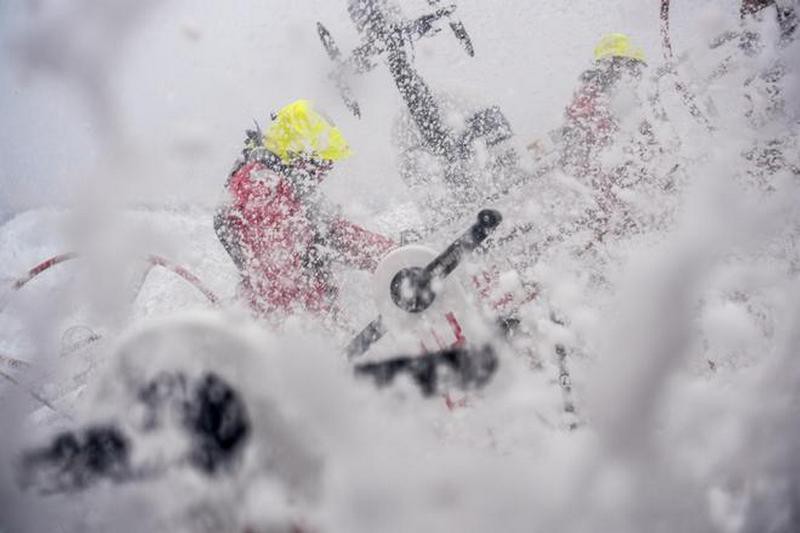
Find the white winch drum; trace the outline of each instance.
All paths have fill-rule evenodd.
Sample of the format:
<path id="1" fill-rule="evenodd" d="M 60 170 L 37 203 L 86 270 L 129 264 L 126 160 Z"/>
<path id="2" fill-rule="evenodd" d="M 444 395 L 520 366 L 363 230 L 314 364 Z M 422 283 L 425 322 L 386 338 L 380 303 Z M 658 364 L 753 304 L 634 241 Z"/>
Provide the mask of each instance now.
<path id="1" fill-rule="evenodd" d="M 413 244 L 393 250 L 382 259 L 375 272 L 373 290 L 376 303 L 388 331 L 395 337 L 414 335 L 416 346 L 408 347 L 430 351 L 447 348 L 465 343 L 468 337 L 464 329 L 464 312 L 470 308 L 462 288 L 453 275 L 443 280 L 437 290 L 436 298 L 426 311 L 415 313 L 407 312 L 396 305 L 391 296 L 390 288 L 392 280 L 399 271 L 406 268 L 417 267 L 423 268 L 438 255 L 435 251 L 425 246 Z"/>

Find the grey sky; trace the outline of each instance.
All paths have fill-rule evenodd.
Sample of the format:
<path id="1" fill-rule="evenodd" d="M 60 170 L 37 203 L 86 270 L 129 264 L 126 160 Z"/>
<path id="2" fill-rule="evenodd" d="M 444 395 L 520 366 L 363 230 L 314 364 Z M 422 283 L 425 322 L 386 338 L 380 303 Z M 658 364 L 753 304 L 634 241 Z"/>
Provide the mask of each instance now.
<path id="1" fill-rule="evenodd" d="M 10 53 L 12 40 L 28 37 L 53 17 L 69 21 L 70 28 L 54 27 L 71 38 L 97 39 L 86 47 L 90 54 L 108 53 L 107 87 L 126 142 L 149 159 L 148 173 L 156 184 L 149 198 L 211 202 L 237 152 L 244 128 L 285 102 L 300 97 L 315 99 L 338 122 L 358 154 L 334 176 L 350 190 L 368 191 L 379 179 L 381 187 L 402 195 L 389 137 L 390 126 L 401 105 L 387 73 L 381 68 L 355 82 L 354 89 L 364 111 L 360 122 L 349 116 L 325 77 L 330 66 L 316 38 L 315 21 L 323 20 L 345 51 L 356 43 L 356 33 L 346 15 L 345 2 L 306 0 L 299 2 L 244 0 L 228 3 L 205 0 L 168 0 L 152 11 L 120 46 L 116 45 L 128 28 L 97 34 L 90 19 L 77 29 L 81 16 L 65 17 L 63 12 L 79 11 L 85 2 L 4 0 L 0 5 L 0 35 L 3 45 L 0 67 L 0 112 L 4 126 L 0 131 L 0 211 L 15 211 L 27 206 L 66 201 L 88 174 L 95 172 L 99 154 L 106 149 L 88 103 L 97 97 L 82 94 L 74 76 L 25 69 Z M 501 105 L 521 140 L 533 139 L 556 127 L 580 71 L 588 65 L 595 41 L 604 31 L 624 31 L 634 36 L 657 63 L 660 59 L 657 5 L 633 0 L 579 0 L 552 2 L 461 0 L 458 9 L 476 45 L 476 57 L 470 60 L 447 31 L 418 45 L 415 62 L 434 89 L 456 93 L 474 100 Z M 690 29 L 698 2 L 674 1 L 675 44 L 679 49 L 697 42 Z M 422 13 L 426 2 L 415 0 L 402 3 L 407 14 Z M 708 0 L 702 6 L 728 4 L 734 12 L 734 1 Z M 99 44 L 107 34 L 112 43 Z"/>

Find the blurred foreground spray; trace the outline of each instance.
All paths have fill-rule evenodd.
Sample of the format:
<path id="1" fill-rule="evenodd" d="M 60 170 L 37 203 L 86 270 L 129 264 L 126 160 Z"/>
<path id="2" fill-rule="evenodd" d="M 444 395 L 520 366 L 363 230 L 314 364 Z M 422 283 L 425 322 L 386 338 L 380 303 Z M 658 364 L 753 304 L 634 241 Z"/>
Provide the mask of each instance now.
<path id="1" fill-rule="evenodd" d="M 103 321 L 119 319 L 130 295 L 130 282 L 122 282 L 132 275 L 130 266 L 143 251 L 143 244 L 124 222 L 124 211 L 131 190 L 140 180 L 144 164 L 131 142 L 120 112 L 116 78 L 126 50 L 140 28 L 163 2 L 155 0 L 112 0 L 105 2 L 81 0 L 74 2 L 37 2 L 30 5 L 30 24 L 11 41 L 11 50 L 22 70 L 32 76 L 53 76 L 66 82 L 75 90 L 86 107 L 100 156 L 95 165 L 77 184 L 70 200 L 75 208 L 63 229 L 65 240 L 72 249 L 79 250 L 85 258 L 85 279 L 67 296 L 68 300 L 86 297 L 95 304 L 96 315 Z M 49 327 L 48 320 L 37 321 L 44 328 Z M 59 302 L 50 302 L 51 306 L 58 307 Z M 42 349 L 43 354 L 53 350 Z"/>

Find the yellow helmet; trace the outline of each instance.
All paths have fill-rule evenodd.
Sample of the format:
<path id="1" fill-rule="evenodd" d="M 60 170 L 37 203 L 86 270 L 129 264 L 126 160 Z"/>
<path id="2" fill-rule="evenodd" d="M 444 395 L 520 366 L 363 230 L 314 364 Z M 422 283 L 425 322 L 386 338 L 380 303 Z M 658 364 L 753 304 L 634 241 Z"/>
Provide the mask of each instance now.
<path id="1" fill-rule="evenodd" d="M 278 112 L 269 128 L 264 136 L 264 145 L 268 150 L 281 158 L 284 162 L 288 163 L 301 154 L 309 154 L 324 160 L 338 161 L 350 156 L 351 152 L 347 143 L 340 131 L 320 114 L 314 110 L 311 102 L 301 99 L 288 104 Z"/>
<path id="2" fill-rule="evenodd" d="M 607 58 L 620 57 L 634 59 L 645 63 L 645 56 L 642 49 L 633 46 L 630 39 L 627 35 L 620 33 L 611 33 L 602 37 L 595 48 L 594 53 L 595 62 Z"/>

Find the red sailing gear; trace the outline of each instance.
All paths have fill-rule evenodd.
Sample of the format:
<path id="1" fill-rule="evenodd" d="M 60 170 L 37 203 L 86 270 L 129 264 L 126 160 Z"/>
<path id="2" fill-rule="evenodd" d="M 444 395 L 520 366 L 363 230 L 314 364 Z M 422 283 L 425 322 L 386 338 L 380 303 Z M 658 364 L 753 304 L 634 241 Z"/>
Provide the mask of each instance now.
<path id="1" fill-rule="evenodd" d="M 610 82 L 607 77 L 595 70 L 585 73 L 583 83 L 574 96 L 572 101 L 566 109 L 565 114 L 566 123 L 561 132 L 563 145 L 561 164 L 566 171 L 577 176 L 586 177 L 599 171 L 598 154 L 612 143 L 614 133 L 617 129 L 616 121 L 610 109 Z"/>
<path id="2" fill-rule="evenodd" d="M 331 260 L 336 259 L 357 269 L 372 270 L 383 255 L 396 245 L 389 239 L 368 231 L 337 216 L 319 221 L 313 206 L 303 199 L 291 177 L 270 168 L 263 160 L 247 162 L 232 174 L 227 184 L 231 204 L 218 213 L 216 225 L 221 240 L 233 257 L 242 275 L 241 289 L 255 311 L 261 314 L 290 314 L 297 311 L 306 311 L 317 314 L 335 311 L 338 291 L 331 269 Z M 325 169 L 313 177 L 320 182 Z"/>

